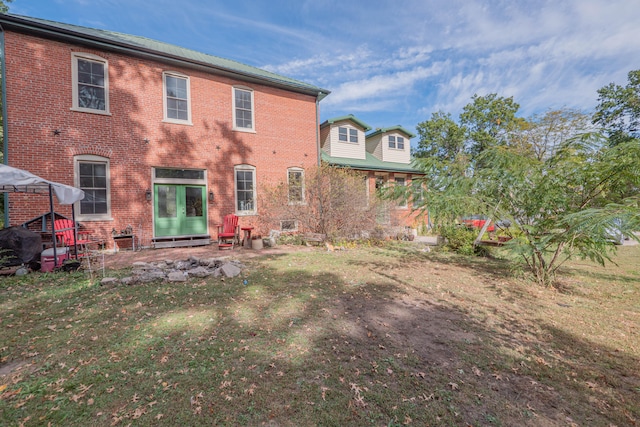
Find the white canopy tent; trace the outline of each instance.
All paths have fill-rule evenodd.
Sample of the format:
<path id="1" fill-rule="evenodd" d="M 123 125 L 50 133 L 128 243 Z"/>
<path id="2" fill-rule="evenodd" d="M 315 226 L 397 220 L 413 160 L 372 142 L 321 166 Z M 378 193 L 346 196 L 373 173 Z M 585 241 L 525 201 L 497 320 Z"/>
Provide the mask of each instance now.
<path id="1" fill-rule="evenodd" d="M 2 164 L 0 164 L 0 193 L 18 193 L 41 194 L 48 194 L 50 203 L 51 223 L 51 232 L 53 243 L 54 265 L 56 265 L 58 260 L 56 250 L 55 228 L 53 219 L 54 217 L 54 207 L 53 196 L 55 193 L 56 198 L 61 205 L 72 205 L 72 211 L 73 221 L 75 225 L 75 212 L 73 206 L 74 203 L 83 199 L 85 195 L 84 191 L 74 187 L 46 180 L 27 171 Z M 77 239 L 77 228 L 74 232 Z"/>

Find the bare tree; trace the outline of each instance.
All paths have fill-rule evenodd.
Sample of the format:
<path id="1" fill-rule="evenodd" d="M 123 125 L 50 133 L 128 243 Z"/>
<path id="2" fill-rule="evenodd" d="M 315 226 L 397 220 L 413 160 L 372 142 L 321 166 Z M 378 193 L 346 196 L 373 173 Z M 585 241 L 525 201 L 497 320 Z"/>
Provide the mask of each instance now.
<path id="1" fill-rule="evenodd" d="M 281 229 L 281 221 L 296 221 L 299 231 L 325 234 L 329 239 L 352 238 L 361 237 L 363 232 L 374 230 L 376 223 L 376 216 L 381 202 L 373 192 L 369 192 L 364 175 L 349 169 L 338 168 L 324 164 L 305 171 L 303 185 L 297 182 L 288 184 L 283 182 L 276 185 L 266 186 L 261 189 L 260 206 L 262 228 Z M 299 196 L 301 190 L 303 197 Z"/>

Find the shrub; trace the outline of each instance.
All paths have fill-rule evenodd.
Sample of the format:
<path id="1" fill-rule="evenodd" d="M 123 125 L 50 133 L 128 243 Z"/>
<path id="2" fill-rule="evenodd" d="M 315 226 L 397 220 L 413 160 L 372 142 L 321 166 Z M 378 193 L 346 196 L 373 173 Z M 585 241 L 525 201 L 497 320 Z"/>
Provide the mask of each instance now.
<path id="1" fill-rule="evenodd" d="M 446 225 L 440 227 L 440 235 L 446 239 L 445 247 L 454 252 L 463 255 L 473 255 L 476 253 L 473 244 L 476 237 L 476 231 L 460 225 Z"/>

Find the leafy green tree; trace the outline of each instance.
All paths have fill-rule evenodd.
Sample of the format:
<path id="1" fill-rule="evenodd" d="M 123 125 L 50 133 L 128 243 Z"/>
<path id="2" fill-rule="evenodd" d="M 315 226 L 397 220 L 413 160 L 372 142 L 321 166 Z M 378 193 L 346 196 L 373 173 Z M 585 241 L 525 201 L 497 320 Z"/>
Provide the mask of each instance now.
<path id="1" fill-rule="evenodd" d="M 640 137 L 640 70 L 636 70 L 628 73 L 628 82 L 625 87 L 612 83 L 598 90 L 599 102 L 594 115 L 593 122 L 598 125 L 603 127 L 609 136 L 611 143 L 615 144 Z"/>
<path id="2" fill-rule="evenodd" d="M 0 13 L 7 13 L 9 9 L 9 7 L 7 3 L 10 3 L 14 1 L 12 0 L 0 0 Z"/>
<path id="3" fill-rule="evenodd" d="M 520 120 L 515 116 L 519 108 L 519 104 L 515 103 L 512 97 L 506 98 L 497 96 L 497 94 L 491 94 L 484 96 L 478 96 L 477 94 L 472 97 L 472 102 L 463 108 L 463 112 L 460 116 L 460 123 L 466 129 L 467 137 L 467 149 L 471 154 L 476 155 L 488 148 L 498 145 L 503 145 L 507 144 L 509 132 L 516 128 Z"/>
<path id="4" fill-rule="evenodd" d="M 457 157 L 465 153 L 465 129 L 456 123 L 451 116 L 451 114 L 439 111 L 433 114 L 430 120 L 418 124 L 417 129 L 420 139 L 417 149 L 413 152 L 415 157 L 430 157 L 445 161 L 455 161 Z"/>
<path id="5" fill-rule="evenodd" d="M 634 139 L 612 146 L 602 134 L 586 132 L 589 122 L 588 117 L 572 110 L 549 111 L 544 115 L 525 120 L 516 116 L 516 104 L 510 99 L 503 105 L 506 115 L 497 117 L 474 97 L 474 102 L 463 110 L 460 121 L 466 124 L 475 123 L 467 134 L 471 143 L 467 145 L 468 167 L 462 168 L 450 165 L 458 159 L 420 159 L 426 174 L 425 183 L 427 187 L 422 208 L 428 207 L 436 224 L 450 224 L 464 214 L 484 214 L 493 219 L 507 219 L 512 224 L 506 233 L 512 238 L 504 248 L 522 259 L 540 285 L 553 285 L 557 269 L 567 260 L 577 256 L 589 258 L 602 263 L 609 259 L 613 246 L 610 241 L 609 231 L 614 224 L 626 235 L 631 235 L 633 222 L 616 223 L 622 212 L 631 213 L 632 198 L 626 198 L 612 205 L 613 196 L 623 188 L 636 187 L 640 181 L 640 142 Z"/>

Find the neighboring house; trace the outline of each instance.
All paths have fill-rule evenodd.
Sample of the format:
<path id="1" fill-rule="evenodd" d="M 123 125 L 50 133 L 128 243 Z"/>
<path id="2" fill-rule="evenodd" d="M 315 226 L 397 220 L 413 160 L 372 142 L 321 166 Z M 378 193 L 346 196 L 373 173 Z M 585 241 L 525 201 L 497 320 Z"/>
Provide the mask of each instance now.
<path id="1" fill-rule="evenodd" d="M 292 176 L 301 178 L 305 169 L 318 164 L 318 102 L 330 92 L 321 88 L 246 65 L 141 37 L 27 17 L 0 14 L 0 54 L 2 58 L 5 162 L 52 181 L 77 186 L 85 191 L 86 198 L 74 206 L 77 220 L 108 242 L 113 229 L 119 231 L 131 226 L 143 245 L 181 245 L 208 243 L 225 214 L 236 213 L 242 226 L 257 225 L 257 193 L 263 183 L 287 182 Z M 45 199 L 11 194 L 8 207 L 8 225 L 18 225 L 48 211 Z M 58 212 L 69 217 L 70 207 L 56 206 Z"/>
<path id="2" fill-rule="evenodd" d="M 410 152 L 410 141 L 415 135 L 402 127 L 398 126 L 377 129 L 367 134 L 372 129 L 369 125 L 352 115 L 347 115 L 326 120 L 320 126 L 320 142 L 322 150 L 322 160 L 334 166 L 347 167 L 365 173 L 368 191 L 373 192 L 385 185 L 410 185 L 414 177 L 425 175 L 421 171 L 413 167 Z M 416 195 L 416 199 L 397 204 L 394 208 L 380 215 L 380 221 L 392 225 L 414 226 L 417 219 L 416 213 L 412 212 L 411 206 L 420 195 Z"/>

